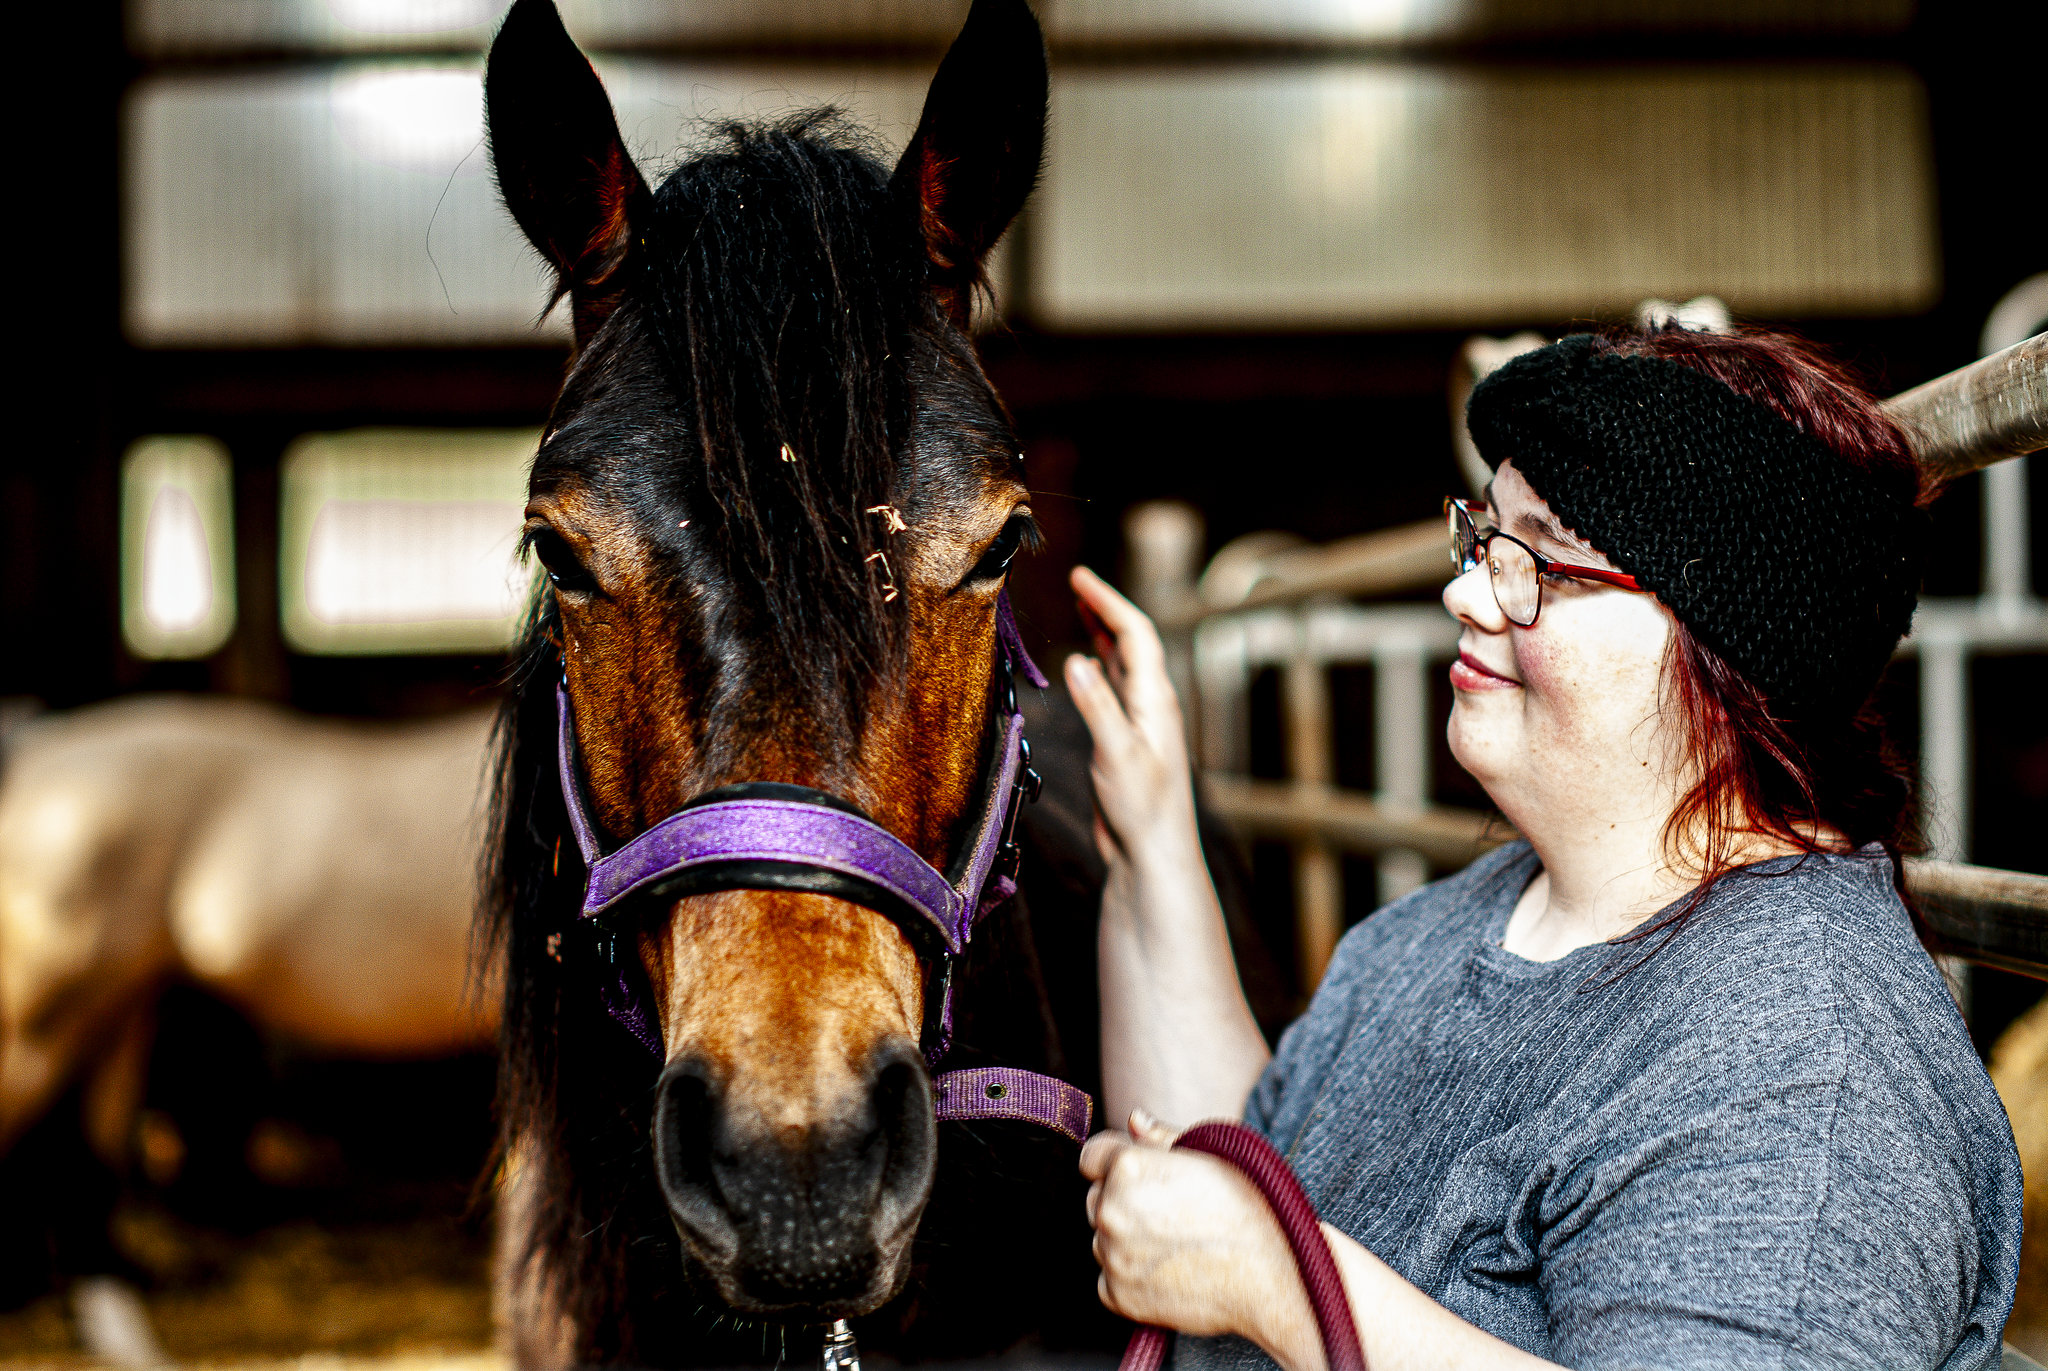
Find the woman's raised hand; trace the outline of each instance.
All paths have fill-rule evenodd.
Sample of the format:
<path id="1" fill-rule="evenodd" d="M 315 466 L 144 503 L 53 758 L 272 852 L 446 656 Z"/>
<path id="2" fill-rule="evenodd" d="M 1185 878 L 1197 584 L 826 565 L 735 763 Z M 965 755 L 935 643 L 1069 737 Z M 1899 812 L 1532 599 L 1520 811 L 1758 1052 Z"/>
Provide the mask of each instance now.
<path id="1" fill-rule="evenodd" d="M 1269 1057 L 1241 991 L 1223 915 L 1202 854 L 1181 715 L 1158 634 L 1147 616 L 1093 573 L 1077 567 L 1071 579 L 1101 658 L 1070 657 L 1064 670 L 1070 691 L 1094 739 L 1091 775 L 1096 799 L 1095 835 L 1106 865 L 1097 935 L 1104 1101 L 1116 1118 L 1138 1104 L 1186 1118 L 1237 1115 Z"/>
<path id="2" fill-rule="evenodd" d="M 1091 772 L 1097 803 L 1097 838 L 1107 862 L 1152 855 L 1179 862 L 1198 855 L 1189 764 L 1179 704 L 1167 672 L 1163 646 L 1151 619 L 1090 569 L 1076 566 L 1070 577 L 1099 657 L 1069 656 L 1065 669 L 1067 684 L 1095 742 Z"/>

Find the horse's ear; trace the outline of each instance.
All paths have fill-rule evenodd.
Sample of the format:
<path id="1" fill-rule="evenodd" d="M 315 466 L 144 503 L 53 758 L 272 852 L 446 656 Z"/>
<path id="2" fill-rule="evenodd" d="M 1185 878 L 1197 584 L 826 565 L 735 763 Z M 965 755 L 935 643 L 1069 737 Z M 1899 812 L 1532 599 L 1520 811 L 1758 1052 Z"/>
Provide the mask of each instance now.
<path id="1" fill-rule="evenodd" d="M 570 295 L 577 346 L 582 346 L 618 303 L 625 278 L 623 268 L 650 201 L 649 190 L 621 139 L 614 113 L 596 73 L 568 35 L 551 0 L 515 0 L 490 48 L 484 82 L 488 135 L 500 196 L 531 242 L 556 267 L 558 292 Z"/>
<path id="2" fill-rule="evenodd" d="M 1044 39 L 1026 0 L 975 0 L 964 26 L 933 78 L 918 127 L 894 173 L 894 184 L 916 208 L 936 291 L 956 322 L 965 327 L 983 259 L 1024 204 L 1039 175 L 1045 127 L 1048 83 Z"/>

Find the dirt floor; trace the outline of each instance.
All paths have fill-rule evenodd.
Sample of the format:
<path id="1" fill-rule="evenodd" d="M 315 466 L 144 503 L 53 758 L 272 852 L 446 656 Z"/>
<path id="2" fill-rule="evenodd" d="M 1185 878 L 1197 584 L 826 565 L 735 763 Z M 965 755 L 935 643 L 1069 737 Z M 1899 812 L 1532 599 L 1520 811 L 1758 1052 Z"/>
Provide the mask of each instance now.
<path id="1" fill-rule="evenodd" d="M 475 1199 L 490 1149 L 493 1064 L 485 1057 L 414 1063 L 335 1062 L 295 1057 L 260 1039 L 228 1009 L 193 993 L 166 995 L 132 1166 L 118 1179 L 84 1149 L 74 1094 L 0 1160 L 0 1369 L 89 1365 L 76 1337 L 68 1293 L 72 1272 L 111 1271 L 139 1290 L 162 1348 L 177 1364 L 191 1366 L 492 1367 L 488 1215 Z"/>
<path id="2" fill-rule="evenodd" d="M 509 1364 L 497 1354 L 488 1352 L 425 1352 L 396 1353 L 388 1356 L 350 1357 L 319 1353 L 288 1360 L 213 1361 L 181 1364 L 188 1371 L 505 1371 Z M 0 1367 L 7 1371 L 78 1371 L 99 1365 L 80 1356 L 23 1358 L 0 1356 Z"/>
<path id="3" fill-rule="evenodd" d="M 491 1341 L 487 1245 L 479 1224 L 461 1218 L 466 1196 L 457 1186 L 415 1196 L 422 1216 L 339 1223 L 330 1215 L 294 1219 L 239 1235 L 199 1227 L 156 1206 L 126 1205 L 116 1217 L 118 1246 L 141 1269 L 144 1302 L 164 1349 L 181 1365 L 282 1364 L 339 1368 L 374 1358 L 379 1366 L 495 1366 L 488 1352 Z M 66 1299 L 52 1291 L 17 1309 L 0 1313 L 0 1368 L 90 1365 L 78 1348 Z"/>

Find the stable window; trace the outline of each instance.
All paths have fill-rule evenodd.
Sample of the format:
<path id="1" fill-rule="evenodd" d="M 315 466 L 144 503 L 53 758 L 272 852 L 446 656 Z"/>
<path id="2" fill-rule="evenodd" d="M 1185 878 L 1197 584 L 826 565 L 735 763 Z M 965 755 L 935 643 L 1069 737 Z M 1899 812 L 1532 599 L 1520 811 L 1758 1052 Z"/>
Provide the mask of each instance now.
<path id="1" fill-rule="evenodd" d="M 211 437 L 158 435 L 137 441 L 127 452 L 123 474 L 121 565 L 123 634 L 130 652 L 149 659 L 201 658 L 218 650 L 232 631 L 236 617 L 231 470 L 227 451 Z"/>
<path id="2" fill-rule="evenodd" d="M 287 451 L 281 473 L 280 584 L 284 636 L 292 650 L 321 654 L 501 652 L 514 642 L 533 588 L 534 573 L 516 559 L 527 477 L 538 435 L 531 431 L 366 430 L 303 436 Z"/>

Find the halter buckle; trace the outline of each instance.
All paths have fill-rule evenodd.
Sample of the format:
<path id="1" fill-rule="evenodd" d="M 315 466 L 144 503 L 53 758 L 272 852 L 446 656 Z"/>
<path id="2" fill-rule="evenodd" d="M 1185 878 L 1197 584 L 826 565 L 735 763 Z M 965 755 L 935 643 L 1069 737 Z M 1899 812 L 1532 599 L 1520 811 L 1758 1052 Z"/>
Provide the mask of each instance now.
<path id="1" fill-rule="evenodd" d="M 1042 790 L 1042 778 L 1029 764 L 1031 751 L 1028 739 L 1019 738 L 1021 767 L 1007 800 L 1000 842 L 991 869 L 991 878 L 1016 881 L 1021 865 L 1021 846 L 1016 840 L 1016 828 L 1023 804 L 1028 800 L 1035 802 Z"/>
<path id="2" fill-rule="evenodd" d="M 952 1043 L 951 1001 L 956 958 L 950 954 L 938 960 L 929 978 L 926 990 L 925 1020 L 920 1033 L 928 1069 L 934 1069 L 950 1050 Z"/>

